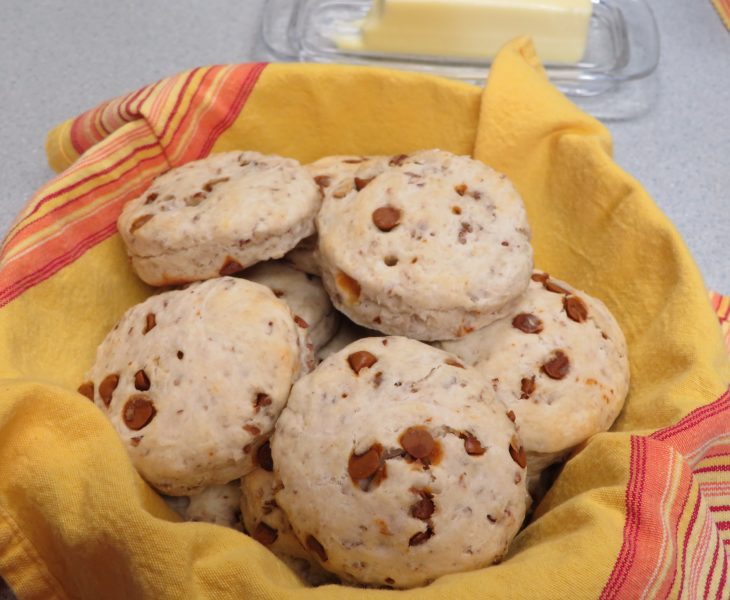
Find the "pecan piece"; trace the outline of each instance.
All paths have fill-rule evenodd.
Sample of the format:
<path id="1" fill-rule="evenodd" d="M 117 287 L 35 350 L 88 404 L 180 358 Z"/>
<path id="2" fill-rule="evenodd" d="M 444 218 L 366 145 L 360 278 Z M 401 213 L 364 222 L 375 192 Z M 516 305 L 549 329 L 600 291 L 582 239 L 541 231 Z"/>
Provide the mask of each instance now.
<path id="1" fill-rule="evenodd" d="M 521 468 L 525 468 L 526 464 L 526 454 L 523 447 L 520 444 L 517 438 L 513 436 L 510 442 L 509 451 L 511 457 Z"/>
<path id="2" fill-rule="evenodd" d="M 228 256 L 221 267 L 218 273 L 222 276 L 232 275 L 239 272 L 245 268 L 242 265 L 232 258 Z"/>
<path id="3" fill-rule="evenodd" d="M 148 214 L 139 217 L 133 221 L 128 232 L 133 233 L 136 231 L 152 219 L 154 215 Z"/>
<path id="4" fill-rule="evenodd" d="M 317 555 L 321 562 L 325 562 L 329 559 L 324 548 L 320 542 L 312 535 L 308 535 L 306 539 L 306 547 L 311 551 Z"/>
<path id="5" fill-rule="evenodd" d="M 424 543 L 433 536 L 434 532 L 431 526 L 429 526 L 426 531 L 415 533 L 409 540 L 409 546 L 415 546 L 420 545 Z"/>
<path id="6" fill-rule="evenodd" d="M 534 391 L 536 387 L 535 375 L 530 378 L 521 378 L 521 399 L 528 399 Z"/>
<path id="7" fill-rule="evenodd" d="M 271 442 L 267 441 L 261 445 L 257 451 L 256 456 L 256 461 L 259 467 L 269 472 L 273 472 L 273 463 L 271 451 L 270 443 Z"/>
<path id="8" fill-rule="evenodd" d="M 265 546 L 270 546 L 278 539 L 278 531 L 264 523 L 260 522 L 253 531 L 252 536 L 258 542 Z"/>

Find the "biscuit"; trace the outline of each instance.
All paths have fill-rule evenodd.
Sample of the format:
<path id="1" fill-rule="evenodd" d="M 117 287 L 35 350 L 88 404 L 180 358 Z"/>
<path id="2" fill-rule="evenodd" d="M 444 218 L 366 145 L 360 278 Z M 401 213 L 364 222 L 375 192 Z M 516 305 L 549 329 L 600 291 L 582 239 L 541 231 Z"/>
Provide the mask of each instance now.
<path id="1" fill-rule="evenodd" d="M 257 460 L 258 468 L 241 479 L 240 511 L 244 526 L 249 535 L 272 551 L 310 585 L 318 585 L 334 582 L 333 575 L 322 569 L 311 555 L 298 540 L 293 531 L 286 515 L 276 503 L 274 494 L 281 485 L 275 480 L 269 441 L 257 450 Z"/>
<path id="2" fill-rule="evenodd" d="M 189 497 L 189 501 L 183 511 L 184 518 L 188 521 L 197 521 L 210 523 L 232 528 L 241 529 L 240 501 L 241 497 L 241 487 L 239 479 L 224 485 L 215 485 L 204 489 L 198 494 Z"/>
<path id="3" fill-rule="evenodd" d="M 331 339 L 337 330 L 339 314 L 334 308 L 318 277 L 308 274 L 277 261 L 269 261 L 257 265 L 240 274 L 244 278 L 269 287 L 277 297 L 285 301 L 290 307 L 298 324 L 306 329 L 315 352 Z"/>
<path id="4" fill-rule="evenodd" d="M 385 156 L 366 157 L 362 156 L 329 156 L 304 166 L 319 186 L 323 197 L 339 192 L 341 185 L 353 181 L 353 177 L 359 172 L 361 178 L 370 178 L 384 170 L 390 158 Z M 295 268 L 310 274 L 321 276 L 321 271 L 317 249 L 317 234 L 303 240 L 292 250 L 284 256 L 284 260 Z"/>
<path id="5" fill-rule="evenodd" d="M 168 507 L 176 513 L 183 519 L 185 519 L 185 511 L 189 503 L 189 496 L 173 496 L 161 495 L 161 497 Z"/>
<path id="6" fill-rule="evenodd" d="M 288 306 L 266 287 L 243 279 L 224 277 L 156 295 L 129 309 L 100 345 L 84 386 L 121 437 L 136 468 L 148 482 L 166 495 L 192 495 L 209 486 L 224 484 L 253 470 L 256 450 L 268 437 L 296 379 L 313 364 L 304 329 L 297 325 Z"/>
<path id="7" fill-rule="evenodd" d="M 601 301 L 541 272 L 534 272 L 528 289 L 508 316 L 459 340 L 439 343 L 440 347 L 456 355 L 491 380 L 497 397 L 514 413 L 527 456 L 529 477 L 536 478 L 545 467 L 560 460 L 576 446 L 596 433 L 608 430 L 622 409 L 629 387 L 629 365 L 626 341 L 618 323 Z"/>
<path id="8" fill-rule="evenodd" d="M 336 200 L 342 194 L 350 190 L 352 186 L 356 185 L 355 179 L 356 177 L 361 181 L 358 185 L 362 185 L 365 180 L 378 175 L 388 168 L 388 164 L 392 157 L 384 156 L 338 155 L 325 157 L 304 166 L 320 188 L 324 197 L 334 195 Z"/>
<path id="9" fill-rule="evenodd" d="M 240 481 L 242 490 L 240 507 L 242 519 L 246 530 L 252 537 L 264 545 L 277 555 L 283 555 L 307 560 L 311 560 L 310 554 L 295 536 L 286 515 L 276 503 L 275 496 L 278 485 L 275 480 L 269 441 L 259 448 L 257 454 L 259 467 L 248 474 Z"/>
<path id="10" fill-rule="evenodd" d="M 148 284 L 160 286 L 213 278 L 222 275 L 230 275 L 260 261 L 281 257 L 304 238 L 314 233 L 314 218 L 320 206 L 321 195 L 311 176 L 297 161 L 272 155 L 268 156 L 253 152 L 229 152 L 215 155 L 177 167 L 157 178 L 141 196 L 126 204 L 118 221 L 118 229 L 125 243 L 135 271 Z"/>
<path id="11" fill-rule="evenodd" d="M 341 184 L 338 192 L 326 193 L 317 219 L 318 251 L 324 284 L 336 307 L 360 325 L 387 333 L 425 340 L 454 339 L 497 320 L 526 289 L 532 269 L 532 253 L 529 227 L 521 198 L 507 179 L 479 161 L 438 150 L 431 150 L 391 159 L 382 172 L 370 178 L 359 172 Z"/>
<path id="12" fill-rule="evenodd" d="M 283 256 L 282 260 L 292 267 L 305 273 L 321 277 L 321 271 L 316 250 L 317 244 L 317 238 L 316 234 L 304 239 L 293 249 Z"/>
<path id="13" fill-rule="evenodd" d="M 341 317 L 338 329 L 334 335 L 327 343 L 317 350 L 315 355 L 317 364 L 321 362 L 330 355 L 339 351 L 351 343 L 359 339 L 367 337 L 379 336 L 379 332 L 364 328 L 354 323 L 347 318 Z"/>
<path id="14" fill-rule="evenodd" d="M 441 575 L 484 567 L 502 558 L 523 520 L 526 503 L 524 456 L 514 426 L 503 405 L 494 399 L 490 384 L 477 371 L 458 362 L 452 355 L 405 337 L 360 339 L 327 359 L 294 385 L 287 405 L 277 423 L 271 442 L 274 473 L 281 485 L 275 495 L 276 504 L 284 510 L 298 539 L 317 559 L 320 565 L 348 582 L 404 588 L 423 585 Z"/>

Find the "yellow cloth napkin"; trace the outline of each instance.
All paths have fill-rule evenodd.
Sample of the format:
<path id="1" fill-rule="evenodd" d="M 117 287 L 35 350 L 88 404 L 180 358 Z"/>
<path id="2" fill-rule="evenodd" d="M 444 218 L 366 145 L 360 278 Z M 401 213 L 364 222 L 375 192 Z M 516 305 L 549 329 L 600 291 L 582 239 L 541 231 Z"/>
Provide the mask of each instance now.
<path id="1" fill-rule="evenodd" d="M 730 400 L 726 393 L 730 371 L 719 328 L 699 273 L 676 231 L 636 181 L 611 162 L 609 133 L 598 122 L 582 113 L 549 84 L 527 40 L 509 44 L 496 60 L 485 90 L 433 77 L 384 70 L 330 65 L 240 65 L 194 69 L 105 104 L 56 128 L 48 140 L 49 161 L 61 173 L 33 197 L 5 240 L 0 261 L 0 571 L 21 598 L 271 598 L 355 599 L 378 596 L 418 600 L 484 598 L 624 598 L 728 595 L 726 543 L 730 538 Z M 625 330 L 630 351 L 633 384 L 625 409 L 611 432 L 595 436 L 574 453 L 501 565 L 444 577 L 425 588 L 402 592 L 327 586 L 309 590 L 275 557 L 248 536 L 206 523 L 181 523 L 135 472 L 120 441 L 100 410 L 75 391 L 94 358 L 96 346 L 125 310 L 151 293 L 132 273 L 114 224 L 121 207 L 168 167 L 216 152 L 237 148 L 279 153 L 307 161 L 333 153 L 396 153 L 431 147 L 472 154 L 510 176 L 524 197 L 533 229 L 536 265 L 604 300 Z"/>

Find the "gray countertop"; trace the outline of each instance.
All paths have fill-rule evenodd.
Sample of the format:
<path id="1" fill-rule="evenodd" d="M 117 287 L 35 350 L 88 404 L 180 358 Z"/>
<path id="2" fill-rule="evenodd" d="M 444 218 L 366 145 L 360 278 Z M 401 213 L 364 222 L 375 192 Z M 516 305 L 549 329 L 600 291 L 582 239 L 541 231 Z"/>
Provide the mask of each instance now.
<path id="1" fill-rule="evenodd" d="M 100 2 L 93 0 L 15 2 L 0 0 L 0 102 L 6 114 L 0 122 L 0 166 L 3 182 L 3 195 L 0 199 L 0 233 L 4 233 L 21 206 L 52 174 L 45 161 L 43 145 L 47 131 L 56 124 L 100 102 L 189 67 L 215 63 L 245 62 L 256 58 L 256 38 L 264 0 L 219 0 L 212 2 L 185 0 Z M 652 0 L 662 39 L 662 57 L 656 76 L 659 94 L 652 110 L 640 119 L 608 124 L 614 136 L 616 160 L 639 180 L 676 225 L 694 255 L 709 287 L 730 293 L 730 261 L 725 256 L 730 207 L 730 37 L 708 0 Z"/>

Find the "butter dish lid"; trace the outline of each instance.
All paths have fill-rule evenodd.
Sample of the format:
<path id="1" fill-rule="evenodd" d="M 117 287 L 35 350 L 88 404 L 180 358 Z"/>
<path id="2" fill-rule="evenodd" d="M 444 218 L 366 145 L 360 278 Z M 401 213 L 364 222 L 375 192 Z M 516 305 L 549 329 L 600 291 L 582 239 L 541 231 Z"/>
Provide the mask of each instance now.
<path id="1" fill-rule="evenodd" d="M 582 58 L 576 63 L 543 62 L 552 82 L 583 109 L 597 117 L 606 120 L 618 120 L 634 118 L 650 110 L 656 90 L 653 74 L 659 60 L 659 36 L 654 17 L 645 0 L 592 0 L 592 9 L 587 25 L 587 39 Z M 443 76 L 480 85 L 485 81 L 492 59 L 438 55 L 420 55 L 368 49 L 341 41 L 355 39 L 373 4 L 372 0 L 268 0 L 261 30 L 261 41 L 269 58 L 324 63 L 345 63 L 403 69 Z"/>

